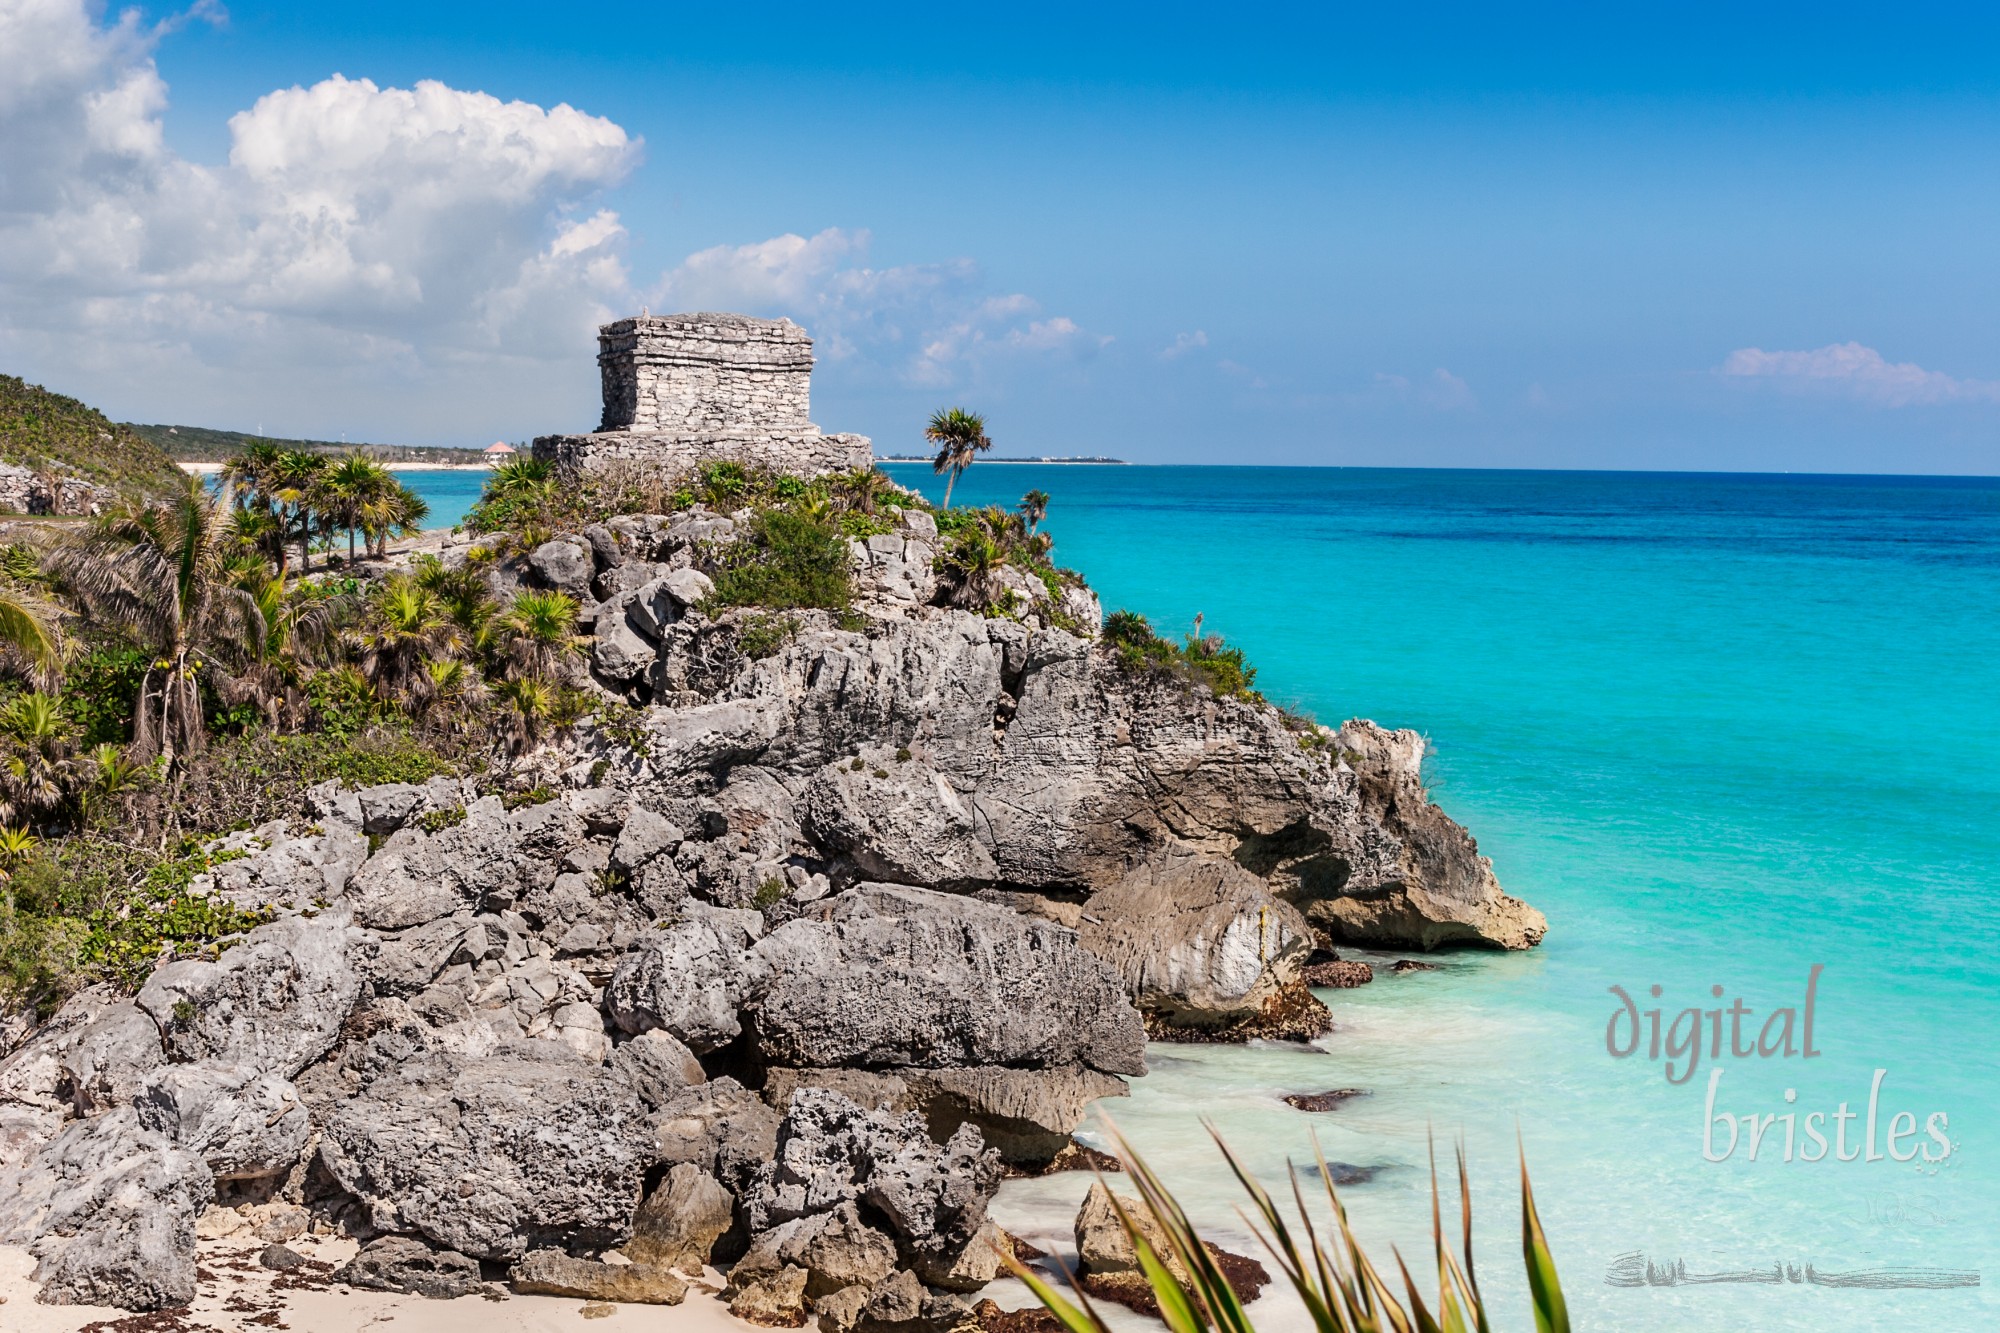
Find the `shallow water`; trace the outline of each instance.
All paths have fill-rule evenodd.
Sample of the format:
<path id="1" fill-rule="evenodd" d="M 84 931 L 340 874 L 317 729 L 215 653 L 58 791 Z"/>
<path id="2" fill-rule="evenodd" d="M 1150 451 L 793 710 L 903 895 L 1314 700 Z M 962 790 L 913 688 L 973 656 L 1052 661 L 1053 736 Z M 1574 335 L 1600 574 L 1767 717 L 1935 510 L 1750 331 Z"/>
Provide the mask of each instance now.
<path id="1" fill-rule="evenodd" d="M 1154 1047 L 1154 1073 L 1106 1108 L 1203 1221 L 1240 1235 L 1239 1196 L 1200 1126 L 1206 1117 L 1274 1184 L 1319 1141 L 1328 1158 L 1386 1169 L 1342 1196 L 1382 1260 L 1393 1242 L 1415 1263 L 1428 1244 L 1427 1133 L 1469 1147 L 1482 1277 L 1508 1328 L 1529 1326 L 1518 1258 L 1517 1128 L 1579 1329 L 1975 1329 L 1999 1326 L 2000 1173 L 1994 1146 L 2000 1095 L 2000 689 L 2000 480 L 1894 478 L 980 465 L 959 482 L 955 502 L 1011 502 L 1033 486 L 1050 492 L 1057 560 L 1086 572 L 1108 606 L 1142 610 L 1168 633 L 1203 624 L 1247 648 L 1265 694 L 1335 722 L 1355 714 L 1428 733 L 1435 799 L 1474 831 L 1505 887 L 1549 914 L 1550 939 L 1532 954 L 1446 954 L 1442 968 L 1326 995 L 1341 1027 L 1316 1047 Z M 1703 1160 L 1703 1102 L 1711 1063 L 1725 1069 L 1718 1105 L 1737 1114 L 1865 1109 L 1874 1070 L 1886 1069 L 1879 1114 L 1945 1112 L 1954 1150 L 1944 1162 L 1782 1161 L 1777 1129 L 1758 1159 Z M 1615 1061 L 1604 1047 L 1617 984 L 1650 1007 L 1718 1006 L 1711 984 L 1759 1012 L 1800 1003 L 1812 965 L 1821 964 L 1813 1059 L 1708 1059 L 1679 1087 L 1643 1055 Z M 1812 1263 L 1823 1272 L 1896 1265 L 1986 1271 L 1977 1289 L 1883 1292 L 1794 1284 L 1612 1288 L 1604 1279 L 1614 1260 L 1633 1251 L 1698 1272 Z M 1074 1181 L 1010 1184 L 1002 1218 L 1033 1233 L 1060 1235 L 1083 1185 Z M 1292 1111 L 1276 1094 L 1355 1086 L 1371 1094 L 1324 1115 Z M 942 493 L 924 466 L 890 466 L 897 479 Z"/>

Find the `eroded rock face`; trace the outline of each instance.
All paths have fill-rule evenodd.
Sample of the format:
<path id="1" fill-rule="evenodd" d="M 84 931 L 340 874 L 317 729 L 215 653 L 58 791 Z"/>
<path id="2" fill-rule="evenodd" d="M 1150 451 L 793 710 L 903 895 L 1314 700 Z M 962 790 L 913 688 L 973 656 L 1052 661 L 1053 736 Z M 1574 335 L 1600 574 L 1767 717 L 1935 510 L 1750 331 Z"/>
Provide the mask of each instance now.
<path id="1" fill-rule="evenodd" d="M 744 993 L 739 951 L 729 946 L 707 921 L 692 920 L 647 933 L 620 964 L 606 992 L 606 1010 L 621 1029 L 633 1034 L 662 1029 L 698 1053 L 717 1050 L 735 1039 L 741 1030 L 737 1015 Z"/>
<path id="2" fill-rule="evenodd" d="M 1216 1028 L 1261 1014 L 1286 986 L 1296 984 L 1315 940 L 1299 909 L 1276 897 L 1265 882 L 1228 859 L 1176 848 L 1141 865 L 1116 884 L 1093 895 L 1084 906 L 1078 930 L 1082 943 L 1115 969 L 1141 1008 L 1174 1026 Z"/>
<path id="3" fill-rule="evenodd" d="M 481 1270 L 476 1260 L 451 1250 L 434 1247 L 414 1237 L 393 1235 L 373 1239 L 333 1275 L 335 1280 L 363 1289 L 410 1293 L 432 1299 L 449 1300 L 481 1290 Z"/>
<path id="4" fill-rule="evenodd" d="M 157 1072 L 142 1086 L 135 1103 L 141 1124 L 202 1158 L 218 1181 L 262 1179 L 288 1171 L 298 1160 L 311 1135 L 310 1116 L 291 1082 L 248 1065 L 204 1064 L 170 1066 Z"/>
<path id="5" fill-rule="evenodd" d="M 133 1310 L 154 1310 L 185 1305 L 195 1293 L 194 1222 L 214 1197 L 213 1178 L 201 1159 L 141 1124 L 137 1111 L 128 1106 L 75 1122 L 28 1160 L 0 1172 L 0 1242 L 27 1246 L 40 1260 L 34 1274 L 44 1303 L 111 1305 Z"/>
<path id="6" fill-rule="evenodd" d="M 629 1082 L 556 1042 L 512 1042 L 479 1059 L 409 1048 L 392 1032 L 372 1038 L 375 1070 L 362 1091 L 326 1115 L 320 1157 L 333 1179 L 370 1209 L 378 1230 L 418 1232 L 437 1244 L 481 1259 L 512 1260 L 547 1240 L 603 1249 L 628 1236 L 644 1170 L 656 1159 L 646 1107 Z"/>
<path id="7" fill-rule="evenodd" d="M 332 912 L 313 918 L 285 917 L 258 928 L 214 962 L 172 962 L 152 973 L 136 1000 L 158 1026 L 169 1054 L 178 1061 L 216 1059 L 289 1078 L 331 1049 L 360 991 L 361 979 L 348 956 L 349 934 L 346 915 Z"/>
<path id="8" fill-rule="evenodd" d="M 1116 977 L 1066 929 L 974 900 L 890 885 L 861 885 L 774 931 L 750 951 L 750 1002 L 758 1016 L 758 1045 L 767 1061 L 790 1066 L 926 1067 L 1083 1065 L 1108 1073 L 1144 1073 L 1143 1027 Z"/>

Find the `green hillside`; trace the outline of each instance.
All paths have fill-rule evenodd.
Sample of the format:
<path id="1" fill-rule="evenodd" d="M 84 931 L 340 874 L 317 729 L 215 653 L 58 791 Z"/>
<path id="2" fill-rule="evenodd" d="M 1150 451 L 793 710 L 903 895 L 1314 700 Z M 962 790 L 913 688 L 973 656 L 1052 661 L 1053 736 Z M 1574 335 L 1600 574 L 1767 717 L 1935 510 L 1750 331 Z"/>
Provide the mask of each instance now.
<path id="1" fill-rule="evenodd" d="M 100 412 L 72 398 L 55 393 L 12 376 L 0 375 L 0 462 L 70 474 L 128 495 L 161 496 L 171 494 L 179 484 L 180 470 L 168 454 L 130 428 L 110 421 Z"/>
<path id="2" fill-rule="evenodd" d="M 352 443 L 302 439 L 278 439 L 212 428 L 178 425 L 133 423 L 128 428 L 177 459 L 195 462 L 220 462 L 243 452 L 252 442 L 268 442 L 287 449 L 334 453 L 360 449 L 383 463 L 429 462 L 434 463 L 476 463 L 482 461 L 478 450 L 374 443 Z"/>

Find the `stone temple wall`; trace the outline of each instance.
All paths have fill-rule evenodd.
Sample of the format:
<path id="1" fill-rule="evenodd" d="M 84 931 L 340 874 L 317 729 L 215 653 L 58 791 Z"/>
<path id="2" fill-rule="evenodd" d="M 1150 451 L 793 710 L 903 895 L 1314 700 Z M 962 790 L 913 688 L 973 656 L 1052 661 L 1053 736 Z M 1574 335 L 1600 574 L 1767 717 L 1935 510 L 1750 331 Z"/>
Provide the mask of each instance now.
<path id="1" fill-rule="evenodd" d="M 599 362 L 603 388 L 603 418 L 598 429 L 710 433 L 764 430 L 797 430 L 810 426 L 809 385 L 813 362 L 811 338 L 796 324 L 724 314 L 702 313 L 619 320 L 599 329 Z"/>
<path id="2" fill-rule="evenodd" d="M 534 442 L 534 455 L 570 472 L 637 464 L 677 476 L 708 462 L 725 460 L 806 476 L 870 466 L 870 442 L 860 435 L 822 434 L 810 419 L 811 338 L 796 324 L 730 314 L 698 313 L 628 318 L 599 328 L 603 413 L 597 432 L 541 437 Z"/>

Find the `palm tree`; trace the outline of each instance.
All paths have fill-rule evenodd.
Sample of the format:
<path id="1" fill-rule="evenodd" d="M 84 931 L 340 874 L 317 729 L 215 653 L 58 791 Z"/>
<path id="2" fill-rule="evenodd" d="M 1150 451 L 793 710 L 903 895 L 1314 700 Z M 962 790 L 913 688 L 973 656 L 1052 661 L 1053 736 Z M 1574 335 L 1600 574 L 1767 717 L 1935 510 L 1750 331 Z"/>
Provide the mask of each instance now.
<path id="1" fill-rule="evenodd" d="M 539 740 L 557 704 L 556 693 L 546 681 L 531 676 L 503 681 L 496 689 L 505 705 L 495 723 L 511 753 L 518 755 L 533 747 Z"/>
<path id="2" fill-rule="evenodd" d="M 276 502 L 292 539 L 298 541 L 304 572 L 310 572 L 311 541 L 326 528 L 327 521 L 321 507 L 325 504 L 324 484 L 329 468 L 326 456 L 300 450 L 285 450 L 277 456 L 267 494 Z"/>
<path id="3" fill-rule="evenodd" d="M 1049 496 L 1045 491 L 1034 489 L 1026 493 L 1017 507 L 1018 512 L 1027 524 L 1031 535 L 1038 529 L 1040 522 L 1045 519 L 1050 500 Z"/>
<path id="4" fill-rule="evenodd" d="M 126 508 L 101 519 L 83 539 L 52 552 L 49 565 L 88 614 L 121 631 L 151 654 L 152 662 L 141 682 L 134 724 L 133 750 L 139 760 L 165 755 L 171 770 L 182 755 L 199 751 L 205 742 L 199 672 L 224 666 L 222 654 L 249 659 L 267 631 L 254 596 L 228 581 L 231 542 L 221 507 L 198 478 L 188 477 L 185 490 L 171 504 Z"/>
<path id="5" fill-rule="evenodd" d="M 347 530 L 349 549 L 348 564 L 353 565 L 356 555 L 356 535 L 372 506 L 399 484 L 387 468 L 355 451 L 342 456 L 323 478 L 322 491 L 329 513 L 336 525 Z"/>
<path id="6" fill-rule="evenodd" d="M 574 633 L 577 611 L 576 604 L 567 594 L 555 591 L 542 592 L 519 591 L 501 622 L 505 637 L 509 677 L 553 680 L 566 659 L 582 652 L 587 639 Z"/>
<path id="7" fill-rule="evenodd" d="M 135 760 L 120 747 L 110 743 L 102 743 L 77 761 L 81 780 L 72 795 L 78 830 L 87 829 L 100 803 L 105 800 L 126 795 L 141 786 L 148 776 L 148 766 Z"/>
<path id="8" fill-rule="evenodd" d="M 949 509 L 952 489 L 957 479 L 975 460 L 977 454 L 991 448 L 993 442 L 986 436 L 983 416 L 958 407 L 935 411 L 926 427 L 925 438 L 939 449 L 933 460 L 934 474 L 948 475 L 944 507 Z"/>
<path id="9" fill-rule="evenodd" d="M 0 662 L 15 668 L 39 688 L 53 690 L 59 688 L 64 657 L 64 644 L 59 626 L 59 610 L 42 598 L 24 590 L 0 586 Z"/>
<path id="10" fill-rule="evenodd" d="M 954 605 L 971 609 L 984 609 L 992 603 L 992 585 L 999 571 L 1008 561 L 1007 547 L 980 523 L 963 530 L 942 558 L 942 569 Z"/>
<path id="11" fill-rule="evenodd" d="M 835 479 L 850 509 L 865 516 L 874 514 L 881 499 L 893 489 L 894 482 L 873 466 L 856 470 Z"/>
<path id="12" fill-rule="evenodd" d="M 384 471 L 388 483 L 362 510 L 363 529 L 375 547 L 374 553 L 377 558 L 386 558 L 387 544 L 392 535 L 410 536 L 420 533 L 430 510 L 428 502 Z"/>

